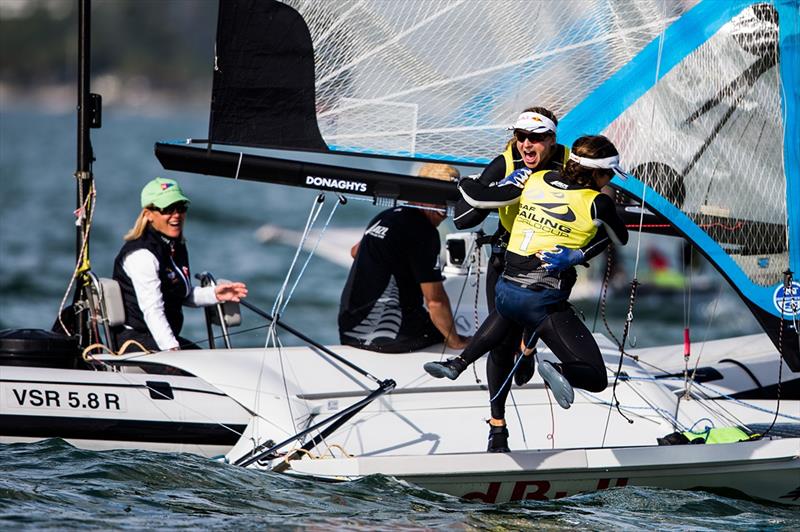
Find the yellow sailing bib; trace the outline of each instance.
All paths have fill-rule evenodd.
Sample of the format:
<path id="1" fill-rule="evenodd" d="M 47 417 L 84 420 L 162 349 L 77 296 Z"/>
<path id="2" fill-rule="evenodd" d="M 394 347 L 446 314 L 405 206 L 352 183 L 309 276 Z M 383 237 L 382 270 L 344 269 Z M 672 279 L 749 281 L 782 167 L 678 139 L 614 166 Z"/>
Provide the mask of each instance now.
<path id="1" fill-rule="evenodd" d="M 546 170 L 537 172 L 530 176 L 522 192 L 517 214 L 512 227 L 508 250 L 522 256 L 530 256 L 542 250 L 554 250 L 557 244 L 573 249 L 581 248 L 593 238 L 598 228 L 594 224 L 591 209 L 592 203 L 599 192 L 588 188 L 573 189 L 561 188 L 545 182 L 544 176 L 552 171 Z"/>
<path id="2" fill-rule="evenodd" d="M 519 204 L 515 204 L 510 205 L 498 208 L 498 212 L 501 224 L 506 231 L 511 232 L 513 224 L 519 210 Z M 512 139 L 507 145 L 503 153 L 505 164 L 505 176 L 507 176 L 515 170 L 513 155 L 514 140 Z M 569 157 L 569 149 L 564 146 L 563 155 L 559 160 L 551 160 L 551 164 L 547 165 L 554 167 L 550 169 L 562 169 Z M 556 144 L 555 149 L 560 147 Z"/>

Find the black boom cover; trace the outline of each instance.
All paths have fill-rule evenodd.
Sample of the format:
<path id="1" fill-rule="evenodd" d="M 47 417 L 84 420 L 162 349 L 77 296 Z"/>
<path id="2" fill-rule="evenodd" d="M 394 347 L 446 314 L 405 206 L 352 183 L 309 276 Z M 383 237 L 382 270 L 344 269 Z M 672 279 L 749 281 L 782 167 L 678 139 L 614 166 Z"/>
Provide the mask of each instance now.
<path id="1" fill-rule="evenodd" d="M 303 18 L 293 8 L 272 0 L 220 0 L 216 45 L 216 57 L 213 82 L 209 138 L 212 143 L 241 145 L 246 146 L 327 150 L 316 120 L 315 99 L 314 52 L 309 30 Z"/>

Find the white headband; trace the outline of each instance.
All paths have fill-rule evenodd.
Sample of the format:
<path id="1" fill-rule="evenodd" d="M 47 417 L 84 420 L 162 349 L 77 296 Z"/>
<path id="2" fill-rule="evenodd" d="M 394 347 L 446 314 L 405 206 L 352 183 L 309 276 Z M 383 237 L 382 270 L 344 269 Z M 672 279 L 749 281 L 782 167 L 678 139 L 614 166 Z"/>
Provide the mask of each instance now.
<path id="1" fill-rule="evenodd" d="M 569 156 L 569 160 L 573 161 L 586 168 L 609 169 L 613 170 L 615 174 L 623 180 L 627 179 L 627 173 L 623 171 L 619 164 L 619 156 L 617 155 L 600 159 L 587 158 L 578 156 L 571 152 Z"/>
<path id="2" fill-rule="evenodd" d="M 555 123 L 547 117 L 538 113 L 532 112 L 522 112 L 512 126 L 507 129 L 512 130 L 518 129 L 536 133 L 546 133 L 551 132 L 555 134 L 557 130 Z"/>

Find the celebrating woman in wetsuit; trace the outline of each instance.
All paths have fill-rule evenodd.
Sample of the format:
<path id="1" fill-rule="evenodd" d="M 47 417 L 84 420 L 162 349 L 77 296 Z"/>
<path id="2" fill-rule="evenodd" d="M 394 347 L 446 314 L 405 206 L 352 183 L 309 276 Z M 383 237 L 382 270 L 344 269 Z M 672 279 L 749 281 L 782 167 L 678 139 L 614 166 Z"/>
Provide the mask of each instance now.
<path id="1" fill-rule="evenodd" d="M 558 121 L 554 113 L 543 107 L 531 107 L 524 110 L 509 129 L 515 133 L 503 152 L 492 160 L 475 181 L 485 187 L 496 186 L 507 177 L 516 173 L 526 174 L 532 171 L 547 170 L 562 170 L 569 154 L 569 149 L 555 141 Z M 495 286 L 504 268 L 505 254 L 513 222 L 518 210 L 518 202 L 496 207 L 481 207 L 481 203 L 461 197 L 456 206 L 453 221 L 458 229 L 464 229 L 480 225 L 492 210 L 497 209 L 499 220 L 497 229 L 492 238 L 492 252 L 487 269 L 486 289 L 487 303 L 490 312 L 494 310 L 495 296 Z M 489 349 L 506 352 L 512 355 L 519 351 L 522 329 L 511 327 L 507 336 L 494 346 L 480 345 L 483 350 L 467 349 L 461 356 L 445 361 L 426 362 L 424 369 L 435 378 L 447 377 L 454 380 L 472 363 L 485 354 Z M 533 357 L 525 357 L 518 366 L 515 376 L 516 383 L 523 386 L 533 375 Z"/>
<path id="2" fill-rule="evenodd" d="M 141 191 L 141 211 L 133 227 L 124 237 L 126 242 L 115 259 L 113 277 L 120 285 L 125 309 L 125 323 L 115 331 L 119 343 L 132 339 L 151 351 L 197 348 L 195 344 L 179 336 L 183 322 L 182 305 L 205 306 L 224 301 L 237 301 L 247 296 L 247 288 L 242 282 L 226 283 L 200 288 L 192 286 L 187 250 L 183 237 L 183 227 L 190 201 L 184 194 L 177 182 L 171 179 L 154 178 Z"/>
<path id="3" fill-rule="evenodd" d="M 599 350 L 591 334 L 566 301 L 576 280 L 575 265 L 584 263 L 602 252 L 612 240 L 620 244 L 627 243 L 627 229 L 618 216 L 612 199 L 599 191 L 616 175 L 625 177 L 619 166 L 619 154 L 614 145 L 604 136 L 584 136 L 575 141 L 564 171 L 514 172 L 499 186 L 487 187 L 474 180 L 461 181 L 462 196 L 483 208 L 519 203 L 519 209 L 513 223 L 507 250 L 504 271 L 496 286 L 496 307 L 478 331 L 468 349 L 483 352 L 502 341 L 510 329 L 523 327 L 536 333 L 559 359 L 559 365 L 543 361 L 539 366 L 539 373 L 550 388 L 560 406 L 568 409 L 574 398 L 573 386 L 597 392 L 607 387 L 606 370 Z M 491 414 L 488 451 L 507 452 L 508 433 L 504 417 L 510 373 L 513 367 L 513 355 L 503 352 L 493 351 L 487 364 Z"/>

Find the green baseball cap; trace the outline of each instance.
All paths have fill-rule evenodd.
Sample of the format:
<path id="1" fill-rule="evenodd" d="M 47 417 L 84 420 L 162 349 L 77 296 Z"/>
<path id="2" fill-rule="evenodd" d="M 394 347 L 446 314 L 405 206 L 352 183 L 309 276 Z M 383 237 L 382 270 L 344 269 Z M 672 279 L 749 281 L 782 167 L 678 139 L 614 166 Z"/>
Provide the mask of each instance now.
<path id="1" fill-rule="evenodd" d="M 145 185 L 141 192 L 141 204 L 142 208 L 150 206 L 154 206 L 161 209 L 178 202 L 183 202 L 190 203 L 190 201 L 183 193 L 179 185 L 175 180 L 157 177 Z"/>

